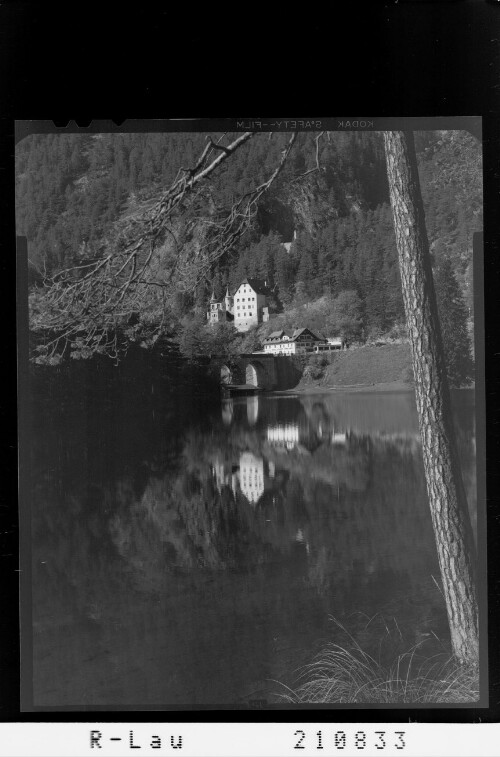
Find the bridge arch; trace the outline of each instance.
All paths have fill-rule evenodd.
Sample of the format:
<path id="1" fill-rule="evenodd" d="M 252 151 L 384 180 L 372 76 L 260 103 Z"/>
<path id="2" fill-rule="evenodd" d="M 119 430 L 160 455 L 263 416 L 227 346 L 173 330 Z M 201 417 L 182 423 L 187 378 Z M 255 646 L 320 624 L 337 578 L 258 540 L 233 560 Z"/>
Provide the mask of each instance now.
<path id="1" fill-rule="evenodd" d="M 234 383 L 233 378 L 233 372 L 230 366 L 224 363 L 220 368 L 220 379 L 222 384 L 230 384 Z"/>
<path id="2" fill-rule="evenodd" d="M 221 384 L 239 384 L 243 383 L 243 374 L 242 367 L 237 362 L 231 361 L 224 361 L 220 367 L 220 380 Z"/>
<path id="3" fill-rule="evenodd" d="M 252 361 L 247 364 L 246 369 L 246 383 L 254 386 L 263 388 L 266 384 L 266 373 L 265 369 L 261 363 L 257 361 Z"/>

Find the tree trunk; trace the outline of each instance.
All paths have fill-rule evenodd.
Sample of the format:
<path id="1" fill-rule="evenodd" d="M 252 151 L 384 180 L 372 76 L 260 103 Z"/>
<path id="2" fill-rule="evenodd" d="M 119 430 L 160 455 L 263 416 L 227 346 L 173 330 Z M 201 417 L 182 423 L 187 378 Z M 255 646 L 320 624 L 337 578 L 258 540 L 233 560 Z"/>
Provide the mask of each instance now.
<path id="1" fill-rule="evenodd" d="M 461 663 L 478 661 L 478 612 L 475 585 L 476 553 L 454 432 L 449 388 L 446 371 L 419 180 L 413 136 L 411 132 L 384 132 L 384 138 L 390 193 L 401 275 L 404 304 L 411 348 L 417 405 L 426 481 L 454 654 Z"/>

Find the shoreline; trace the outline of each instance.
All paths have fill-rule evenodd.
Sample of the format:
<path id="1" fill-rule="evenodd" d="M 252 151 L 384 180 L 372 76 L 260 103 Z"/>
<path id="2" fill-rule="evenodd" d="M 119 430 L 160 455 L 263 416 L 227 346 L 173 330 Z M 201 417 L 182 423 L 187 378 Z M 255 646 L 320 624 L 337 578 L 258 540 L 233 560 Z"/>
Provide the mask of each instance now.
<path id="1" fill-rule="evenodd" d="M 367 392 L 371 393 L 400 392 L 414 392 L 414 387 L 410 384 L 400 380 L 389 382 L 383 382 L 367 384 L 339 385 L 322 385 L 300 386 L 300 383 L 295 389 L 281 390 L 274 390 L 269 394 L 278 395 L 311 394 L 346 393 Z"/>
<path id="2" fill-rule="evenodd" d="M 265 394 L 278 396 L 283 395 L 300 395 L 327 394 L 334 393 L 338 394 L 347 393 L 405 393 L 414 392 L 414 386 L 401 380 L 396 380 L 392 382 L 376 382 L 369 384 L 325 386 L 320 385 L 302 386 L 298 385 L 296 388 L 284 390 L 273 390 Z M 471 390 L 475 390 L 475 385 L 456 388 L 452 388 L 452 391 Z"/>

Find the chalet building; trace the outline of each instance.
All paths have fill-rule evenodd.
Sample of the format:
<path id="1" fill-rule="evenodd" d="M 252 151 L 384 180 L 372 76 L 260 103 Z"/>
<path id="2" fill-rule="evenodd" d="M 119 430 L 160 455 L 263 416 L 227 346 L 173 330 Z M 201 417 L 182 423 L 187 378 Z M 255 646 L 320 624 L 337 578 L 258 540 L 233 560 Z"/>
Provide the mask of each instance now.
<path id="1" fill-rule="evenodd" d="M 286 355 L 310 353 L 328 352 L 347 348 L 346 340 L 339 338 L 330 338 L 326 339 L 315 334 L 307 328 L 301 329 L 296 329 L 292 332 L 283 330 L 271 333 L 268 337 L 263 340 L 264 352 L 279 355 Z"/>
<path id="2" fill-rule="evenodd" d="M 315 346 L 327 343 L 325 339 L 317 336 L 307 328 L 296 329 L 292 332 L 284 330 L 273 332 L 263 340 L 264 352 L 279 355 L 285 355 L 302 354 L 313 351 Z"/>
<path id="3" fill-rule="evenodd" d="M 210 302 L 210 309 L 207 313 L 207 319 L 210 324 L 214 324 L 225 321 L 232 322 L 238 331 L 244 332 L 261 323 L 269 320 L 269 297 L 271 292 L 264 281 L 252 278 L 246 278 L 238 287 L 235 292 L 231 295 L 228 287 L 223 301 L 218 301 L 213 293 Z"/>

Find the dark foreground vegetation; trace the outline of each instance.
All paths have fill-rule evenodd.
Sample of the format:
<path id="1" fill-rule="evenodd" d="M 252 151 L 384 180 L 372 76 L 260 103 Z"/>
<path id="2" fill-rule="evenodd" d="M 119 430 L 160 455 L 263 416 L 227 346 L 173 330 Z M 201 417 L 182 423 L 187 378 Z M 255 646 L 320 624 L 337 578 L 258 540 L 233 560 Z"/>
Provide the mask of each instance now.
<path id="1" fill-rule="evenodd" d="M 394 655 L 393 659 L 386 662 L 381 661 L 383 646 L 397 648 L 398 622 L 393 620 L 390 631 L 384 620 L 385 632 L 380 636 L 378 652 L 373 656 L 364 649 L 340 626 L 347 643 L 343 644 L 330 643 L 323 647 L 311 662 L 296 672 L 293 682 L 289 687 L 282 682 L 273 694 L 278 701 L 294 704 L 310 703 L 323 704 L 439 704 L 468 704 L 479 700 L 479 671 L 476 664 L 459 665 L 450 648 L 434 637 L 431 645 L 424 639 L 408 651 Z M 434 654 L 427 651 L 429 646 L 434 646 Z"/>

